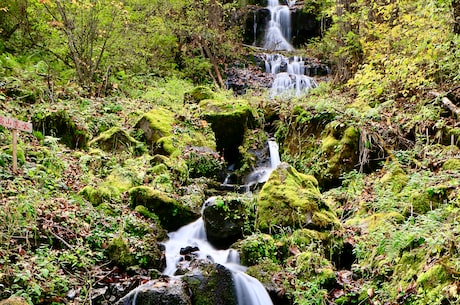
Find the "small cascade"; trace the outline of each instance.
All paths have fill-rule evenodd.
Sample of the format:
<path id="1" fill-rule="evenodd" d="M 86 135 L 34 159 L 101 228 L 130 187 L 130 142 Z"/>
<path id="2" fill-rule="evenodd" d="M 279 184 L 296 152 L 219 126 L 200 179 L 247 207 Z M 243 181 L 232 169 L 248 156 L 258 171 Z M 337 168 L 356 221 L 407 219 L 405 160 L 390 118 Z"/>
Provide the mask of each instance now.
<path id="1" fill-rule="evenodd" d="M 210 258 L 216 263 L 223 265 L 232 271 L 235 289 L 239 305 L 271 305 L 273 304 L 267 291 L 259 281 L 245 273 L 246 267 L 240 265 L 239 256 L 238 252 L 232 249 L 224 250 L 216 250 L 207 240 L 203 219 L 201 218 L 194 222 L 183 227 L 177 231 L 169 234 L 169 240 L 165 243 L 165 247 L 167 266 L 163 273 L 173 277 L 178 265 L 182 258 L 181 251 L 184 247 L 193 249 L 193 253 L 200 258 Z"/>
<path id="2" fill-rule="evenodd" d="M 270 164 L 271 164 L 270 168 L 272 169 L 276 169 L 279 164 L 281 163 L 280 158 L 279 151 L 279 147 L 276 141 L 270 140 L 269 139 L 268 143 L 270 158 Z"/>
<path id="3" fill-rule="evenodd" d="M 305 74 L 307 70 L 303 58 L 299 56 L 295 56 L 288 58 L 279 54 L 265 54 L 265 66 L 266 72 L 273 74 L 275 77 L 271 89 L 271 97 L 282 95 L 292 95 L 299 96 L 304 93 L 308 93 L 310 89 L 317 87 L 317 83 L 313 78 L 306 75 Z"/>
<path id="4" fill-rule="evenodd" d="M 279 0 L 269 0 L 267 7 L 270 12 L 270 20 L 267 27 L 265 37 L 264 48 L 272 50 L 283 50 L 288 51 L 295 50 L 289 42 L 291 38 L 291 22 L 290 11 L 289 6 L 285 5 L 280 5 Z"/>

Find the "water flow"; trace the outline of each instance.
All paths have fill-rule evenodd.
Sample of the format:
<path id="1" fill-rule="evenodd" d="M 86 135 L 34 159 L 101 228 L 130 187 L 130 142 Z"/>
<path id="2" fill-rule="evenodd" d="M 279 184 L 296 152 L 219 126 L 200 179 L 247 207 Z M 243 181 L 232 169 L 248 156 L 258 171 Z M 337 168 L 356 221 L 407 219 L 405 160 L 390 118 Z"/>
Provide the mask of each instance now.
<path id="1" fill-rule="evenodd" d="M 264 48 L 272 50 L 283 50 L 290 51 L 294 49 L 289 42 L 291 38 L 291 23 L 290 10 L 288 6 L 284 5 L 280 5 L 278 0 L 269 0 L 267 7 L 270 12 L 271 19 L 270 20 L 266 31 L 265 38 Z"/>
<path id="2" fill-rule="evenodd" d="M 167 275 L 173 276 L 181 259 L 180 252 L 182 248 L 189 247 L 198 247 L 200 250 L 192 252 L 200 258 L 210 258 L 216 263 L 223 265 L 232 271 L 234 283 L 238 301 L 238 305 L 271 305 L 273 304 L 266 290 L 260 282 L 254 278 L 244 273 L 246 268 L 240 264 L 238 252 L 232 249 L 224 250 L 217 250 L 207 241 L 203 219 L 201 218 L 196 221 L 181 228 L 177 231 L 169 234 L 169 239 L 165 244 L 167 267 L 163 273 Z"/>
<path id="3" fill-rule="evenodd" d="M 269 140 L 268 142 L 270 158 L 270 162 L 271 166 L 270 166 L 272 170 L 276 169 L 279 164 L 281 163 L 280 159 L 278 143 L 277 145 L 276 141 Z"/>
<path id="4" fill-rule="evenodd" d="M 312 88 L 317 87 L 317 83 L 313 78 L 306 75 L 305 63 L 302 57 L 298 56 L 295 56 L 288 58 L 280 54 L 265 54 L 265 64 L 266 72 L 273 74 L 275 78 L 272 85 L 271 92 L 271 97 L 283 95 L 292 95 L 299 96 L 308 92 Z"/>

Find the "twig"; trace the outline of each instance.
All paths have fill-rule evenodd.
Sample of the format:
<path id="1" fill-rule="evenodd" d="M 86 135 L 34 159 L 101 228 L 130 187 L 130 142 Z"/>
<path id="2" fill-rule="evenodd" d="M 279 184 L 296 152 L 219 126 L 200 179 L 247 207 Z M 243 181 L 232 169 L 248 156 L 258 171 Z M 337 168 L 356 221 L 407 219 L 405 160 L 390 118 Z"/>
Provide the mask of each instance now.
<path id="1" fill-rule="evenodd" d="M 48 230 L 53 236 L 59 240 L 66 246 L 70 249 L 74 248 L 61 237 L 55 233 L 50 229 L 51 230 Z"/>
<path id="2" fill-rule="evenodd" d="M 457 117 L 460 117 L 460 108 L 458 107 L 444 95 L 440 93 L 435 91 L 431 91 L 430 94 L 435 96 L 436 97 L 442 97 L 441 101 L 443 105 L 453 112 Z"/>

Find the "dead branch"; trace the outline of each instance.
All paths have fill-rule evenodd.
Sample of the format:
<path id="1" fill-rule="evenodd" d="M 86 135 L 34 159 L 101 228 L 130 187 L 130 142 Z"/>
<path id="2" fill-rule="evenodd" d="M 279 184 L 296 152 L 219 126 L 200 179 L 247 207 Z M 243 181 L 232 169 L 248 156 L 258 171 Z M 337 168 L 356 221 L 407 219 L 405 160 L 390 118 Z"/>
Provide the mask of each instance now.
<path id="1" fill-rule="evenodd" d="M 446 107 L 453 113 L 458 117 L 456 118 L 460 117 L 460 108 L 455 105 L 452 101 L 444 95 L 440 93 L 435 91 L 431 91 L 430 94 L 436 97 L 442 97 L 441 101 L 444 106 Z"/>

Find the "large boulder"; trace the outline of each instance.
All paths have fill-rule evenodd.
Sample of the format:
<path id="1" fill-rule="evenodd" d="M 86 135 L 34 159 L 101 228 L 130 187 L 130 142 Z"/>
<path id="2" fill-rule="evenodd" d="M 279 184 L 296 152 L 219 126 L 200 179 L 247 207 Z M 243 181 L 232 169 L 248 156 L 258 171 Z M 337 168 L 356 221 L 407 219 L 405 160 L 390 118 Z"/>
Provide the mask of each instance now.
<path id="1" fill-rule="evenodd" d="M 85 125 L 77 121 L 73 116 L 72 118 L 66 110 L 61 110 L 57 111 L 52 111 L 48 113 L 38 113 L 33 116 L 32 121 L 34 130 L 39 131 L 45 136 L 50 136 L 60 138 L 60 142 L 66 145 L 70 148 L 86 148 L 90 137 L 88 129 Z"/>
<path id="2" fill-rule="evenodd" d="M 99 148 L 105 151 L 110 152 L 114 151 L 117 152 L 122 152 L 124 151 L 129 152 L 134 148 L 139 145 L 139 142 L 132 137 L 124 130 L 118 127 L 114 127 L 97 136 L 88 143 L 89 146 Z"/>
<path id="3" fill-rule="evenodd" d="M 167 277 L 154 280 L 140 286 L 118 301 L 117 305 L 129 305 L 133 304 L 140 305 L 150 305 L 154 304 L 161 305 L 191 305 L 191 294 L 185 282 L 178 278 L 168 278 Z"/>
<path id="4" fill-rule="evenodd" d="M 215 135 L 216 141 L 217 151 L 220 152 L 229 163 L 233 163 L 239 159 L 239 153 L 238 148 L 243 142 L 244 136 L 248 126 L 254 122 L 254 117 L 248 102 L 242 100 L 232 101 L 204 100 L 199 103 L 202 113 L 202 118 L 212 125 L 211 127 Z"/>
<path id="5" fill-rule="evenodd" d="M 227 268 L 222 265 L 213 263 L 208 260 L 193 260 L 189 266 L 190 271 L 183 276 L 183 280 L 187 283 L 192 292 L 192 304 L 201 305 L 238 305 L 238 302 L 235 290 L 232 272 Z"/>
<path id="6" fill-rule="evenodd" d="M 331 122 L 326 126 L 323 137 L 321 140 L 321 154 L 320 159 L 325 161 L 326 166 L 321 168 L 320 171 L 316 175 L 320 181 L 320 184 L 324 187 L 329 188 L 339 184 L 340 178 L 343 174 L 354 169 L 359 159 L 359 143 L 360 133 L 354 126 L 347 127 L 337 122 Z"/>
<path id="7" fill-rule="evenodd" d="M 172 112 L 163 108 L 155 108 L 147 113 L 136 123 L 135 128 L 143 133 L 143 138 L 153 153 L 167 156 L 176 157 L 180 156 L 187 147 L 201 147 L 215 150 L 216 146 L 214 135 L 211 129 L 206 122 L 200 119 L 193 120 L 183 117 L 178 117 Z"/>
<path id="8" fill-rule="evenodd" d="M 245 217 L 244 204 L 239 198 L 215 197 L 211 197 L 205 202 L 202 214 L 203 219 L 208 241 L 215 246 L 220 247 L 226 247 L 235 242 L 238 238 L 242 237 L 243 229 L 245 222 Z"/>
<path id="9" fill-rule="evenodd" d="M 147 186 L 138 186 L 129 190 L 129 194 L 132 208 L 135 208 L 140 205 L 145 207 L 150 211 L 157 215 L 163 227 L 169 231 L 174 231 L 198 218 L 200 213 L 192 211 L 190 207 L 183 205 L 177 200 L 166 193 Z"/>
<path id="10" fill-rule="evenodd" d="M 340 223 L 335 214 L 323 199 L 318 187 L 318 181 L 312 176 L 302 174 L 286 163 L 282 163 L 278 168 L 274 170 L 260 192 L 258 198 L 257 207 L 258 211 L 257 224 L 260 230 L 264 232 L 272 231 L 277 231 L 287 227 L 295 229 L 300 228 L 308 228 L 321 231 L 336 228 L 341 228 Z"/>

